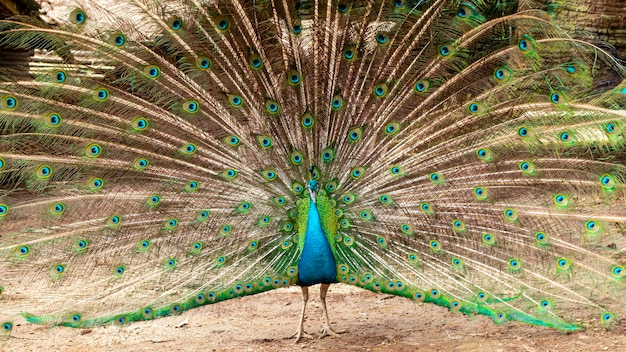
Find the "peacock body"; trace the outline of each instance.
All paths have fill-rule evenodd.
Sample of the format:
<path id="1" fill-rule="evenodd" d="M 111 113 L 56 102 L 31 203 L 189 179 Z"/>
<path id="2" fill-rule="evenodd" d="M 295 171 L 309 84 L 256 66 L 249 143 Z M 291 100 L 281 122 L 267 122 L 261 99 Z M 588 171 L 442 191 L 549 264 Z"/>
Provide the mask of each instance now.
<path id="1" fill-rule="evenodd" d="M 465 314 L 485 314 L 498 323 L 515 320 L 570 331 L 596 324 L 612 325 L 624 316 L 626 300 L 625 172 L 626 85 L 623 66 L 602 47 L 568 37 L 551 19 L 552 5 L 545 11 L 532 1 L 275 1 L 134 0 L 105 7 L 89 1 L 67 10 L 67 22 L 49 27 L 24 20 L 0 21 L 0 43 L 7 48 L 38 49 L 31 74 L 10 70 L 0 73 L 0 320 L 7 336 L 21 317 L 32 323 L 76 327 L 127 323 L 181 313 L 192 308 L 292 285 L 302 285 L 304 302 L 297 338 L 303 337 L 302 322 L 310 285 L 322 283 L 322 301 L 329 284 L 339 282 L 442 306 Z M 325 334 L 332 334 L 324 302 Z"/>

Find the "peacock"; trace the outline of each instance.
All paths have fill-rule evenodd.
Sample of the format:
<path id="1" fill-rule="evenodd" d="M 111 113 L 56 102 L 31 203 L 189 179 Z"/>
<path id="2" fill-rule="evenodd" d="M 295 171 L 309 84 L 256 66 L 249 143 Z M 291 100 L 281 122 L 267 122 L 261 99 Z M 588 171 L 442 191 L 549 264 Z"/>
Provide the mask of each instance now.
<path id="1" fill-rule="evenodd" d="M 441 306 L 466 315 L 483 314 L 498 324 L 515 321 L 567 331 L 618 324 L 626 312 L 626 92 L 625 69 L 606 44 L 583 41 L 562 30 L 554 18 L 558 2 L 483 0 L 256 0 L 129 0 L 106 3 L 86 0 L 67 7 L 61 20 L 51 23 L 21 17 L 0 21 L 0 48 L 30 51 L 30 70 L 3 69 L 0 75 L 0 314 L 3 335 L 8 338 L 19 322 L 80 328 L 136 322 L 181 313 L 196 307 L 294 285 L 302 287 L 302 306 L 294 341 L 310 337 L 303 328 L 310 285 L 321 284 L 322 336 L 335 336 L 324 301 L 330 284 L 340 283 Z"/>

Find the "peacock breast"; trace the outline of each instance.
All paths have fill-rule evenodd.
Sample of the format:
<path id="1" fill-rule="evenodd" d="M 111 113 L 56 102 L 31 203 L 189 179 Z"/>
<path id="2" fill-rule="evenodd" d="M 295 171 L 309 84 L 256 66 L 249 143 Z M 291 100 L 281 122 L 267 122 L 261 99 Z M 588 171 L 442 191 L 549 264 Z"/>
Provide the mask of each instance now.
<path id="1" fill-rule="evenodd" d="M 298 263 L 298 284 L 302 286 L 308 286 L 320 283 L 333 283 L 337 282 L 337 267 L 335 257 L 335 243 L 334 239 L 337 227 L 337 219 L 335 215 L 333 202 L 324 196 L 318 196 L 317 202 L 313 202 L 310 198 L 302 201 L 299 208 L 299 230 L 301 254 Z"/>

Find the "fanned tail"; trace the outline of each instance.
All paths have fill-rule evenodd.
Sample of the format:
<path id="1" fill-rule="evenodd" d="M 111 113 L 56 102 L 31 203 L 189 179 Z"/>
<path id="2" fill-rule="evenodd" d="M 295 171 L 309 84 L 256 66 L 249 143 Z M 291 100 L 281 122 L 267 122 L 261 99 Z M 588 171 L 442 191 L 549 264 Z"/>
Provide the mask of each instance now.
<path id="1" fill-rule="evenodd" d="M 320 214 L 331 243 L 340 282 L 436 304 L 468 314 L 485 314 L 498 323 L 514 320 L 566 330 L 578 329 L 595 319 L 609 325 L 624 315 L 625 240 L 624 233 L 624 129 L 626 125 L 626 81 L 606 90 L 597 85 L 599 73 L 610 69 L 623 78 L 625 69 L 603 49 L 568 37 L 546 13 L 523 1 L 499 12 L 487 1 L 408 1 L 256 2 L 188 0 L 164 3 L 140 0 L 105 9 L 92 3 L 70 9 L 68 22 L 56 29 L 12 21 L 0 21 L 0 45 L 38 50 L 39 65 L 34 79 L 14 71 L 4 75 L 0 88 L 0 224 L 0 318 L 9 332 L 18 313 L 33 323 L 79 327 L 144 320 L 182 312 L 193 307 L 296 284 L 309 176 L 322 183 Z"/>

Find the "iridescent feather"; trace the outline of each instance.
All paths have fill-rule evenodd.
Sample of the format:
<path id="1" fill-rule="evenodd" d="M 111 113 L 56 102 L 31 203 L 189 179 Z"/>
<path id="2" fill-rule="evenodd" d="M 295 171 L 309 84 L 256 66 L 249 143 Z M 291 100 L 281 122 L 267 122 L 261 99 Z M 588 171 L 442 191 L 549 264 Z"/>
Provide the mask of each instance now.
<path id="1" fill-rule="evenodd" d="M 0 44 L 6 48 L 36 49 L 30 75 L 17 70 L 0 73 L 0 321 L 7 336 L 21 316 L 31 323 L 77 327 L 127 323 L 181 313 L 192 308 L 291 285 L 320 283 L 339 282 L 445 307 L 462 313 L 487 315 L 497 323 L 515 320 L 569 331 L 596 325 L 611 325 L 624 317 L 626 278 L 624 131 L 626 127 L 624 67 L 602 48 L 572 38 L 529 0 L 498 7 L 489 1 L 221 1 L 188 0 L 168 1 L 131 0 L 104 8 L 91 1 L 68 10 L 66 22 L 54 28 L 15 21 L 0 21 Z M 336 277 L 310 280 L 311 259 L 323 249 L 322 262 L 336 266 Z M 305 336 L 301 326 L 308 294 L 307 287 L 297 338 Z M 325 330 L 332 335 L 326 316 Z"/>

